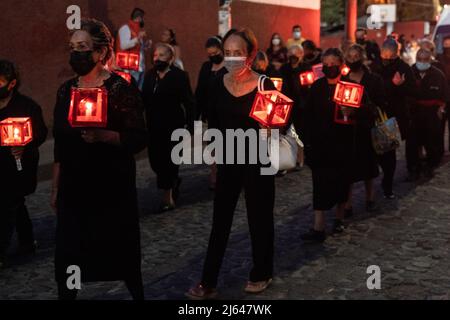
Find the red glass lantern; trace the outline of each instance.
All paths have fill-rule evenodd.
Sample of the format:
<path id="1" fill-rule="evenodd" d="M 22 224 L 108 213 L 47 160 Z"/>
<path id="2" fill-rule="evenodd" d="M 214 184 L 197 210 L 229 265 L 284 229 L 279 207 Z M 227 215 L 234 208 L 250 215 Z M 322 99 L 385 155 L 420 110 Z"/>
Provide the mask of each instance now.
<path id="1" fill-rule="evenodd" d="M 116 63 L 121 69 L 139 71 L 140 63 L 140 53 L 134 52 L 129 52 L 123 51 L 125 52 L 118 52 L 116 56 Z"/>
<path id="2" fill-rule="evenodd" d="M 71 101 L 68 119 L 69 122 L 72 127 L 106 127 L 107 123 L 107 92 L 105 88 L 72 88 L 71 95 Z"/>
<path id="3" fill-rule="evenodd" d="M 308 86 L 313 84 L 315 80 L 315 76 L 313 71 L 307 71 L 305 72 L 300 74 L 300 82 L 302 86 Z"/>
<path id="4" fill-rule="evenodd" d="M 32 127 L 31 118 L 27 117 L 20 118 L 8 118 L 0 122 L 0 146 L 17 147 L 22 147 L 30 143 L 33 139 Z M 16 158 L 16 165 L 18 171 L 22 171 L 22 164 L 20 158 Z"/>
<path id="5" fill-rule="evenodd" d="M 348 75 L 350 72 L 350 68 L 348 66 L 344 65 L 341 71 L 341 74 L 344 76 Z"/>
<path id="6" fill-rule="evenodd" d="M 1 146 L 24 146 L 31 142 L 33 137 L 31 119 L 28 117 L 24 117 L 20 118 L 8 118 L 0 122 L 1 138 Z"/>
<path id="7" fill-rule="evenodd" d="M 270 78 L 270 81 L 271 79 L 275 87 L 278 91 L 281 91 L 282 90 L 283 80 L 282 78 Z"/>
<path id="8" fill-rule="evenodd" d="M 361 105 L 364 90 L 364 86 L 354 83 L 339 81 L 336 87 L 333 100 L 339 105 L 341 105 L 355 108 L 359 108 Z"/>
<path id="9" fill-rule="evenodd" d="M 256 96 L 250 113 L 250 117 L 254 119 L 263 125 L 270 128 L 278 127 L 282 127 L 286 125 L 288 121 L 293 105 L 293 101 L 289 98 L 278 91 L 272 90 L 270 91 L 262 91 L 258 92 Z"/>
<path id="10" fill-rule="evenodd" d="M 317 80 L 325 76 L 323 72 L 322 73 L 323 64 L 321 63 L 319 64 L 315 64 L 317 65 L 312 66 L 312 72 L 313 70 L 315 80 Z"/>
<path id="11" fill-rule="evenodd" d="M 128 72 L 119 71 L 115 71 L 115 73 L 122 77 L 124 79 L 129 83 L 131 83 L 131 74 L 127 73 Z"/>

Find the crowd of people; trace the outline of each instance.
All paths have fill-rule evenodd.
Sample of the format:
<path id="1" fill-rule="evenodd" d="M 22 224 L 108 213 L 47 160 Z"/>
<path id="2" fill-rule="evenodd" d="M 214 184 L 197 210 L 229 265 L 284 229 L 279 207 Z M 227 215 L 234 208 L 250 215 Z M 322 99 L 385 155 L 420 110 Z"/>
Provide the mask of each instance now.
<path id="1" fill-rule="evenodd" d="M 304 144 L 305 161 L 312 171 L 314 224 L 308 233 L 301 236 L 304 242 L 323 242 L 326 238 L 325 211 L 337 208 L 332 233 L 342 233 L 345 229 L 344 220 L 352 215 L 352 184 L 364 181 L 366 193 L 366 210 L 377 210 L 374 181 L 382 170 L 382 189 L 386 200 L 395 199 L 394 182 L 398 151 L 394 149 L 382 154 L 375 153 L 371 133 L 377 122 L 380 110 L 397 121 L 402 140 L 406 140 L 406 157 L 409 181 L 416 181 L 422 175 L 430 179 L 443 157 L 445 124 L 449 121 L 450 81 L 450 37 L 444 38 L 444 52 L 436 56 L 434 42 L 422 40 L 413 66 L 402 60 L 400 44 L 394 36 L 388 36 L 380 47 L 367 38 L 367 30 L 357 29 L 354 42 L 338 48 L 319 49 L 314 42 L 303 37 L 301 25 L 292 27 L 292 37 L 285 44 L 279 33 L 273 33 L 267 50 L 260 50 L 255 36 L 250 29 L 232 29 L 223 37 L 213 36 L 206 40 L 205 50 L 208 60 L 201 67 L 195 92 L 191 88 L 188 74 L 184 70 L 174 30 L 165 29 L 160 43 L 153 45 L 144 32 L 144 10 L 134 9 L 129 22 L 120 27 L 115 43 L 109 30 L 102 22 L 92 19 L 82 20 L 81 29 L 70 31 L 70 64 L 77 76 L 63 83 L 58 90 L 53 119 L 54 160 L 51 202 L 57 216 L 55 268 L 59 299 L 76 299 L 77 291 L 66 288 L 67 268 L 72 265 L 80 265 L 83 281 L 124 280 L 134 300 L 144 298 L 141 270 L 141 252 L 134 155 L 147 148 L 151 168 L 156 174 L 157 187 L 163 191 L 161 212 L 175 209 L 180 187 L 179 166 L 171 161 L 171 134 L 176 129 L 187 128 L 192 132 L 194 120 L 202 120 L 210 127 L 224 132 L 228 129 L 260 129 L 260 124 L 248 116 L 260 86 L 267 90 L 277 90 L 269 77 L 282 78 L 281 92 L 294 101 L 290 120 Z M 209 188 L 215 192 L 211 232 L 202 277 L 186 294 L 193 299 L 210 299 L 217 295 L 216 287 L 232 224 L 234 212 L 240 193 L 244 190 L 253 255 L 253 266 L 244 290 L 249 293 L 260 293 L 270 285 L 273 276 L 275 175 L 260 175 L 261 162 L 254 164 L 219 164 L 211 166 Z M 47 130 L 40 108 L 33 100 L 19 93 L 20 78 L 13 63 L 0 59 L 0 120 L 12 117 L 30 117 L 33 125 L 33 142 L 25 146 L 0 148 L 0 207 L 0 269 L 5 259 L 13 231 L 17 231 L 21 254 L 29 254 L 37 249 L 24 197 L 35 191 L 39 156 L 38 148 L 46 140 Z M 70 125 L 72 88 L 104 88 L 108 95 L 107 124 L 105 128 L 77 128 Z M 365 89 L 361 107 L 350 110 L 343 109 L 334 102 L 333 95 L 339 80 L 362 85 Z M 119 75 L 114 51 L 139 53 L 140 62 L 138 70 L 125 71 L 132 76 L 131 84 Z M 308 85 L 302 85 L 298 77 L 320 63 L 323 75 Z M 153 50 L 152 68 L 146 72 L 145 50 Z M 336 120 L 337 115 L 345 112 L 351 116 L 352 121 L 343 123 Z M 22 159 L 23 170 L 16 169 L 16 159 Z"/>

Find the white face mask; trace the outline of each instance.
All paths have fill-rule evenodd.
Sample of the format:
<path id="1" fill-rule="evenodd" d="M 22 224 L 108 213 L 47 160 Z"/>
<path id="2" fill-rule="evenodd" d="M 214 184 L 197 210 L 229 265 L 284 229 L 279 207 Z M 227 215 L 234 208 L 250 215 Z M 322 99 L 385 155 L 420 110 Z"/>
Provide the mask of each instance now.
<path id="1" fill-rule="evenodd" d="M 246 63 L 247 57 L 243 56 L 244 57 L 225 57 L 224 60 L 224 66 L 230 74 L 237 74 L 243 72 L 243 71 L 246 67 Z"/>
<path id="2" fill-rule="evenodd" d="M 275 38 L 272 40 L 272 44 L 275 46 L 276 46 L 280 45 L 281 41 L 279 38 Z"/>
<path id="3" fill-rule="evenodd" d="M 301 37 L 301 32 L 299 31 L 297 31 L 293 33 L 293 35 L 294 39 L 299 40 Z"/>

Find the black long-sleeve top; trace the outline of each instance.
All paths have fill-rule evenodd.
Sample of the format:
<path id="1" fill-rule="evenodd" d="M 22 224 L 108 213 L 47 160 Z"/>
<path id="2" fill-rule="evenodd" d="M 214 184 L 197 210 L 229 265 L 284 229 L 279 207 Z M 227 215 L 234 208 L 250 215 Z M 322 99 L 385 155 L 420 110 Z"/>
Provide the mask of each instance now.
<path id="1" fill-rule="evenodd" d="M 199 73 L 197 85 L 195 93 L 196 107 L 196 115 L 195 119 L 200 119 L 200 118 L 204 121 L 208 119 L 207 110 L 211 97 L 210 95 L 212 91 L 213 82 L 218 78 L 222 76 L 227 73 L 227 69 L 223 67 L 217 71 L 213 71 L 212 68 L 213 64 L 209 60 L 203 64 Z"/>
<path id="2" fill-rule="evenodd" d="M 147 122 L 150 133 L 162 131 L 170 131 L 187 126 L 191 128 L 195 119 L 195 101 L 187 72 L 171 65 L 170 69 L 161 80 L 154 68 L 146 74 L 144 82 L 143 93 Z"/>
<path id="3" fill-rule="evenodd" d="M 48 131 L 43 118 L 41 108 L 35 101 L 17 92 L 13 95 L 7 106 L 0 110 L 0 121 L 12 117 L 30 117 L 32 122 L 33 140 L 25 148 L 23 155 L 21 159 L 23 170 L 19 172 L 17 169 L 15 160 L 11 153 L 11 147 L 0 147 L 0 189 L 1 197 L 7 197 L 24 196 L 30 194 L 35 191 L 37 182 L 37 173 L 39 158 L 39 152 L 38 147 L 45 141 Z"/>

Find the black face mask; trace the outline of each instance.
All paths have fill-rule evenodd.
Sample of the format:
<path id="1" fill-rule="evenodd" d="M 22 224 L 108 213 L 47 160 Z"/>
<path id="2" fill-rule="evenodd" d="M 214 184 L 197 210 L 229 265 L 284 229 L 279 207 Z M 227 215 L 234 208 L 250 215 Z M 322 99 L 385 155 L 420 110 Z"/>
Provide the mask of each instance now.
<path id="1" fill-rule="evenodd" d="M 365 39 L 363 38 L 357 38 L 356 41 L 357 44 L 361 45 L 365 45 L 366 43 Z"/>
<path id="2" fill-rule="evenodd" d="M 154 66 L 155 70 L 160 72 L 165 70 L 169 67 L 169 63 L 165 61 L 157 60 L 154 62 Z"/>
<path id="3" fill-rule="evenodd" d="M 323 66 L 322 71 L 327 79 L 334 79 L 338 77 L 340 75 L 341 71 L 339 66 Z"/>
<path id="4" fill-rule="evenodd" d="M 8 90 L 9 83 L 4 86 L 0 88 L 0 100 L 1 100 L 5 99 L 9 97 L 10 93 L 9 88 Z"/>
<path id="5" fill-rule="evenodd" d="M 88 51 L 72 51 L 71 54 L 70 58 L 70 62 L 69 62 L 74 72 L 81 76 L 84 76 L 88 74 L 93 70 L 97 63 L 93 61 L 92 50 Z"/>
<path id="6" fill-rule="evenodd" d="M 305 56 L 306 61 L 307 60 L 311 60 L 314 59 L 315 56 L 314 53 L 310 53 L 306 55 Z"/>
<path id="7" fill-rule="evenodd" d="M 292 65 L 294 65 L 298 63 L 300 59 L 296 56 L 290 56 L 289 59 L 289 63 Z"/>
<path id="8" fill-rule="evenodd" d="M 391 66 L 396 59 L 382 59 L 382 62 L 383 66 Z"/>
<path id="9" fill-rule="evenodd" d="M 346 62 L 346 64 L 350 69 L 352 71 L 358 71 L 362 68 L 363 64 L 364 63 L 360 60 L 350 63 L 351 62 Z"/>
<path id="10" fill-rule="evenodd" d="M 144 21 L 140 21 L 139 26 L 141 27 L 139 28 L 144 28 L 145 24 L 145 22 Z"/>
<path id="11" fill-rule="evenodd" d="M 217 65 L 221 63 L 224 59 L 223 55 L 219 54 L 216 55 L 212 56 L 209 57 L 209 58 L 212 63 Z"/>

